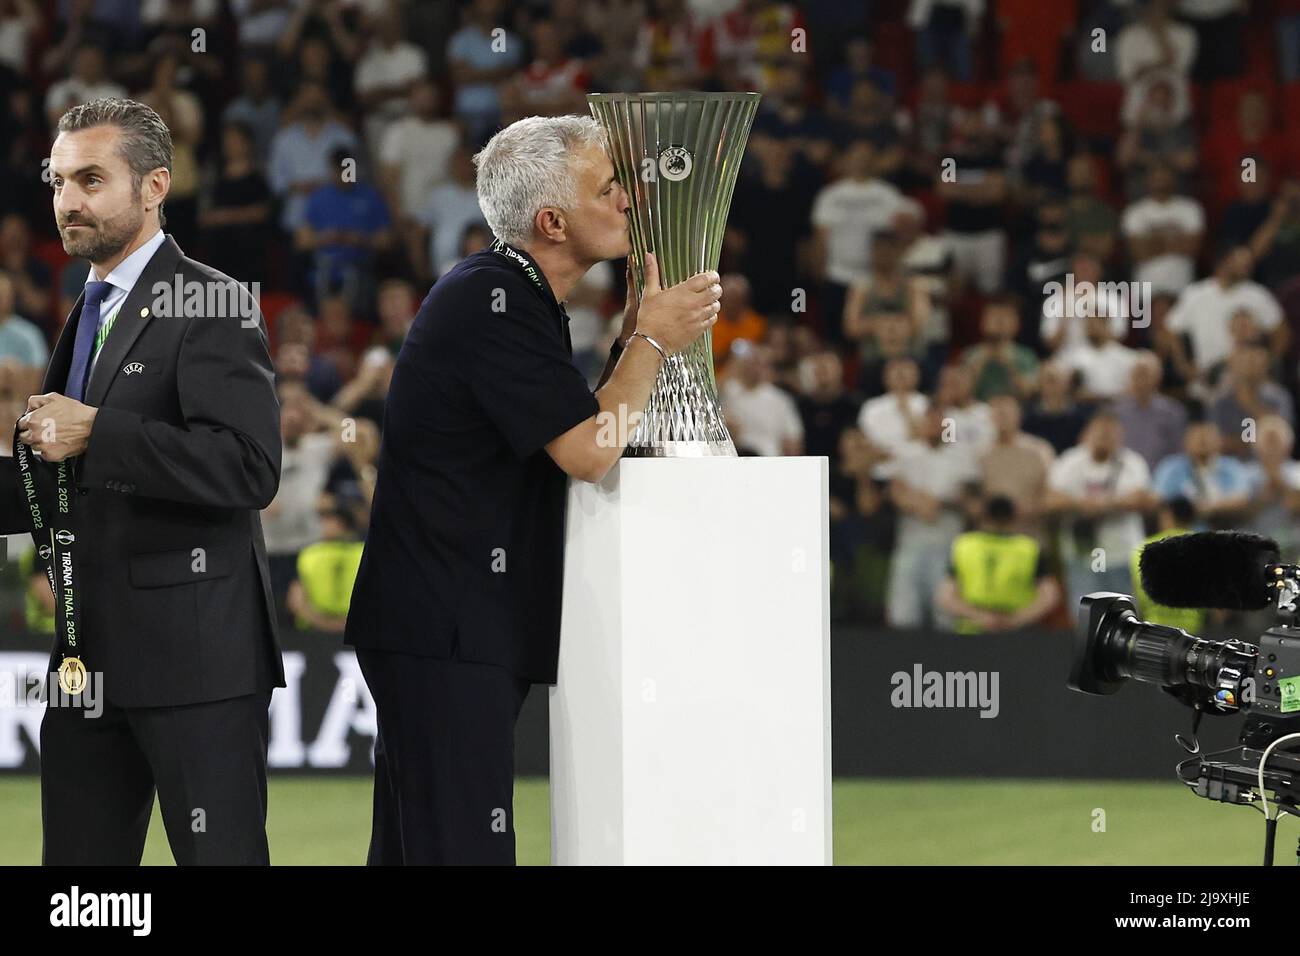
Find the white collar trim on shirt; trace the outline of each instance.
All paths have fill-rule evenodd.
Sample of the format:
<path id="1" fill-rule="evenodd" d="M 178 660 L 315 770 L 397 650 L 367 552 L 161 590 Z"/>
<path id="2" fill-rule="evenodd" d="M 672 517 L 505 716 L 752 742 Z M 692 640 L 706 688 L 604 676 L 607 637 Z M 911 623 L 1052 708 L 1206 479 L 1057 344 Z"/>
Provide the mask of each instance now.
<path id="1" fill-rule="evenodd" d="M 132 289 L 149 261 L 165 240 L 166 237 L 161 227 L 154 235 L 116 266 L 103 281 L 107 281 L 117 288 L 129 293 Z M 96 280 L 93 266 L 87 275 L 86 284 Z"/>

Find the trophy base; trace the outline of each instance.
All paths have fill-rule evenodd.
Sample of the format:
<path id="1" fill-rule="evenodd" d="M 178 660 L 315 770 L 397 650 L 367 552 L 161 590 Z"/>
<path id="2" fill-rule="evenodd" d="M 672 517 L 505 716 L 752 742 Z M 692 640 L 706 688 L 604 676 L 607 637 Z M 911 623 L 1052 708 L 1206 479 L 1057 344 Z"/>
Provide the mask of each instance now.
<path id="1" fill-rule="evenodd" d="M 722 441 L 665 441 L 650 445 L 629 445 L 625 450 L 622 457 L 637 458 L 691 458 L 714 457 L 737 457 L 736 449 L 729 437 Z"/>

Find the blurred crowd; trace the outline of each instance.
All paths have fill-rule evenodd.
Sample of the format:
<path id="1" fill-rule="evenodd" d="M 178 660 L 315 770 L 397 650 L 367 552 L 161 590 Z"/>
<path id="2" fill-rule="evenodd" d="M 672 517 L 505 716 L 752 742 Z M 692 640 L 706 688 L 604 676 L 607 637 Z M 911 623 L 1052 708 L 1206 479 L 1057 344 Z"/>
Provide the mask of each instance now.
<path id="1" fill-rule="evenodd" d="M 839 619 L 966 631 L 1068 626 L 1081 593 L 1136 590 L 1131 555 L 1152 536 L 1224 526 L 1263 530 L 1299 559 L 1300 464 L 1293 458 L 1300 298 L 1300 0 L 817 0 L 796 4 L 741 0 L 419 0 L 0 0 L 0 408 L 16 418 L 39 385 L 50 347 L 84 284 L 88 264 L 66 259 L 53 226 L 43 164 L 59 114 L 91 97 L 128 95 L 152 105 L 170 125 L 176 149 L 166 226 L 185 252 L 258 287 L 278 376 L 285 452 L 280 493 L 263 516 L 278 599 L 302 627 L 339 630 L 364 536 L 393 359 L 430 283 L 491 238 L 476 202 L 471 154 L 499 127 L 525 115 L 584 112 L 586 91 L 757 90 L 764 94 L 732 202 L 721 259 L 723 307 L 712 341 L 726 421 L 743 455 L 824 455 L 830 460 L 832 611 Z M 621 264 L 601 263 L 567 299 L 575 361 L 594 384 L 616 331 L 624 292 Z M 39 623 L 49 590 L 21 554 L 29 626 Z"/>

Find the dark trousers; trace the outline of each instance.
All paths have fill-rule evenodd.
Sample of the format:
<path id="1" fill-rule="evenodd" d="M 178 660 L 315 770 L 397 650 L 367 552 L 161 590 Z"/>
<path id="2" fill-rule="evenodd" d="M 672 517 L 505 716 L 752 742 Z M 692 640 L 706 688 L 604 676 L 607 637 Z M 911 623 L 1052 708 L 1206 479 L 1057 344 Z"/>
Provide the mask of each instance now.
<path id="1" fill-rule="evenodd" d="M 83 708 L 48 707 L 40 725 L 43 859 L 44 865 L 138 865 L 141 860 L 156 789 L 169 844 L 178 865 L 266 865 L 270 860 L 265 828 L 267 801 L 266 769 L 270 691 L 220 701 L 158 708 L 120 708 L 104 700 L 102 715 L 88 718 Z"/>
<path id="2" fill-rule="evenodd" d="M 357 659 L 376 703 L 378 730 L 375 746 L 375 779 L 372 834 L 367 863 L 371 865 L 515 864 L 515 841 L 513 805 L 514 725 L 531 683 L 496 665 L 430 658 L 358 648 Z"/>

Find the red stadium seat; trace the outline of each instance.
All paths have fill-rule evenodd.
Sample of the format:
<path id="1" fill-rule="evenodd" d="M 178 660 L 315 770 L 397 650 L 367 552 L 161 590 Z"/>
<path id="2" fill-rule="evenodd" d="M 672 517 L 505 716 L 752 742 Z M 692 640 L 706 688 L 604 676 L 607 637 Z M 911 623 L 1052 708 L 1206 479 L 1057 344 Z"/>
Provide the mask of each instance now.
<path id="1" fill-rule="evenodd" d="M 1284 85 L 1281 90 L 1281 102 L 1280 117 L 1282 126 L 1287 129 L 1300 129 L 1300 82 Z"/>
<path id="2" fill-rule="evenodd" d="M 912 58 L 914 46 L 913 36 L 904 23 L 892 21 L 880 23 L 872 30 L 873 49 L 872 54 L 873 65 L 893 71 L 898 78 L 900 87 L 904 90 L 911 91 L 915 88 L 919 79 L 914 73 Z"/>
<path id="3" fill-rule="evenodd" d="M 860 352 L 856 347 L 848 350 L 843 360 L 842 369 L 842 381 L 845 388 L 850 391 L 858 390 L 862 363 L 862 357 Z"/>
<path id="4" fill-rule="evenodd" d="M 994 96 L 995 91 L 990 89 L 979 83 L 958 83 L 954 82 L 949 84 L 948 92 L 950 101 L 955 105 L 968 109 L 977 109 Z"/>
<path id="5" fill-rule="evenodd" d="M 61 240 L 56 238 L 50 239 L 33 238 L 31 249 L 32 256 L 47 265 L 56 276 L 70 259 L 64 250 Z"/>
<path id="6" fill-rule="evenodd" d="M 70 258 L 65 252 L 60 239 L 41 239 L 33 237 L 31 248 L 31 256 L 43 263 L 50 269 L 53 292 L 50 298 L 50 305 L 48 313 L 48 329 L 61 329 L 65 316 L 60 313 L 59 286 L 61 275 Z"/>
<path id="7" fill-rule="evenodd" d="M 1275 117 L 1278 98 L 1276 86 L 1270 82 L 1264 82 L 1251 78 L 1219 80 L 1209 86 L 1208 95 L 1205 102 L 1207 113 L 1203 121 L 1206 128 L 1212 129 L 1221 126 L 1235 127 L 1237 120 L 1239 102 L 1246 93 L 1254 91 L 1264 94 Z"/>
<path id="8" fill-rule="evenodd" d="M 952 302 L 950 311 L 951 323 L 951 332 L 949 346 L 951 350 L 959 350 L 977 342 L 981 339 L 980 326 L 981 317 L 986 300 L 974 286 L 969 286 Z"/>
<path id="9" fill-rule="evenodd" d="M 1097 191 L 1100 197 L 1114 204 L 1119 208 L 1123 207 L 1125 199 L 1119 187 L 1111 158 L 1103 153 L 1092 153 L 1093 163 L 1096 175 Z"/>
<path id="10" fill-rule="evenodd" d="M 1292 125 L 1283 134 L 1284 143 L 1286 144 L 1283 167 L 1279 172 L 1279 176 L 1283 176 L 1300 179 L 1300 125 Z"/>
<path id="11" fill-rule="evenodd" d="M 1116 83 L 1105 83 L 1086 81 L 1075 81 L 1058 85 L 1057 98 L 1065 115 L 1075 129 L 1085 136 L 1109 139 L 1117 138 L 1121 132 L 1120 113 L 1124 95 L 1123 85 Z"/>
<path id="12" fill-rule="evenodd" d="M 1059 66 L 1062 49 L 1061 36 L 1074 29 L 1078 16 L 1078 0 L 1055 0 L 1049 3 L 1042 0 L 997 0 L 995 14 L 999 28 L 1000 74 L 1005 77 L 1022 58 L 1034 62 L 1039 78 L 1039 88 L 1044 95 L 1052 95 L 1058 86 Z"/>
<path id="13" fill-rule="evenodd" d="M 1278 75 L 1276 54 L 1277 50 L 1276 38 L 1269 25 L 1257 23 L 1247 32 L 1246 45 L 1246 75 L 1248 79 L 1271 85 L 1275 83 Z"/>
<path id="14" fill-rule="evenodd" d="M 259 302 L 268 330 L 271 348 L 275 348 L 278 344 L 276 336 L 276 320 L 281 312 L 291 305 L 300 304 L 300 300 L 292 294 L 275 291 L 263 291 L 260 296 Z"/>

